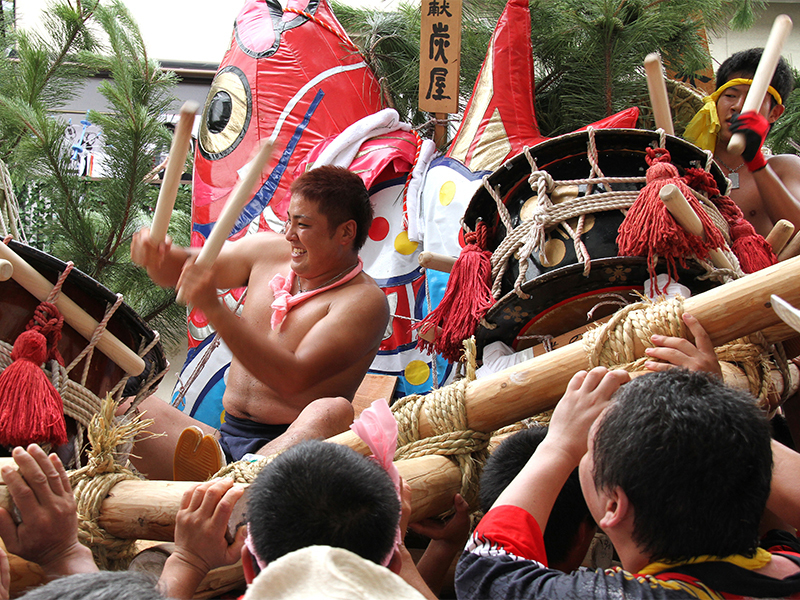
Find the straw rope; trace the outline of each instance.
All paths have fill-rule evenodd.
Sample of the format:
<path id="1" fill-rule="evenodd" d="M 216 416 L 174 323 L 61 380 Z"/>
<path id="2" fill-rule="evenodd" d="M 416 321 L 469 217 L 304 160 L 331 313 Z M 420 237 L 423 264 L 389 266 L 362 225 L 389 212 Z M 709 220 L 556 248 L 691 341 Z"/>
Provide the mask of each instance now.
<path id="1" fill-rule="evenodd" d="M 655 334 L 686 338 L 686 328 L 682 320 L 684 299 L 678 296 L 671 299 L 661 299 L 654 301 L 645 298 L 642 302 L 631 304 L 617 311 L 607 323 L 584 332 L 582 341 L 590 367 L 604 366 L 610 369 L 622 369 L 630 372 L 645 370 L 644 363 L 653 359 L 647 356 L 636 358 L 635 347 L 654 347 L 650 337 Z M 787 360 L 780 345 L 770 346 L 759 332 L 730 342 L 715 348 L 717 359 L 724 362 L 735 363 L 743 370 L 748 382 L 749 390 L 763 408 L 767 408 L 772 385 L 770 373 L 774 363 L 784 377 L 784 381 L 789 381 Z"/>
<path id="2" fill-rule="evenodd" d="M 118 405 L 109 393 L 103 401 L 100 411 L 93 416 L 87 431 L 90 444 L 87 465 L 77 470 L 69 472 L 69 477 L 77 505 L 79 521 L 78 540 L 91 549 L 96 563 L 102 570 L 115 570 L 126 569 L 130 561 L 137 553 L 136 540 L 122 540 L 111 535 L 98 524 L 102 503 L 115 485 L 121 481 L 139 479 L 127 466 L 127 453 L 118 451 L 132 444 L 134 438 L 153 423 L 153 419 L 142 419 L 138 414 L 116 420 L 115 413 Z"/>

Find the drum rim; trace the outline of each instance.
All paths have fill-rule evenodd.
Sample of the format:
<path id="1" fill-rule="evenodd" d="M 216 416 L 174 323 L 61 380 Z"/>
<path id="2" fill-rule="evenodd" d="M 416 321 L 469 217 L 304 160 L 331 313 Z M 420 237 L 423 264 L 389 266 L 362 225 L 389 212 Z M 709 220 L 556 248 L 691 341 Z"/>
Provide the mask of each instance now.
<path id="1" fill-rule="evenodd" d="M 532 171 L 524 150 L 506 161 L 495 171 L 486 177 L 485 182 L 493 188 L 500 187 L 499 195 L 504 199 L 517 184 Z M 474 232 L 478 219 L 494 219 L 497 214 L 497 208 L 494 201 L 483 185 L 476 189 L 467 206 L 462 221 L 465 227 Z M 658 131 L 632 128 L 606 128 L 593 130 L 596 141 L 600 147 L 603 139 L 622 135 L 641 138 L 647 142 L 641 147 L 645 147 L 651 142 L 658 142 L 661 135 Z M 547 139 L 527 149 L 533 158 L 555 146 L 580 138 L 586 138 L 588 144 L 589 131 L 583 130 Z M 678 136 L 665 134 L 665 148 L 673 154 L 673 149 L 680 147 L 687 150 L 693 149 L 697 152 L 699 161 L 701 156 L 707 156 L 704 150 Z M 711 161 L 710 171 L 719 189 L 725 191 L 727 184 L 727 180 L 716 162 Z M 479 204 L 489 204 L 491 214 L 477 214 Z M 513 175 L 521 171 L 521 176 Z"/>
<path id="2" fill-rule="evenodd" d="M 495 341 L 489 333 L 499 324 L 500 315 L 504 309 L 518 301 L 522 302 L 527 301 L 519 297 L 515 291 L 511 290 L 496 301 L 486 313 L 476 328 L 475 335 L 479 359 L 486 344 Z M 583 276 L 585 265 L 581 263 L 574 263 L 550 270 L 524 283 L 521 287 L 521 291 L 532 296 L 537 292 L 541 293 L 541 287 L 550 285 L 554 280 L 580 281 Z M 592 259 L 590 263 L 592 270 L 620 267 L 633 266 L 647 270 L 647 258 L 632 256 L 617 256 Z M 676 264 L 677 270 L 685 275 L 700 274 L 705 272 L 696 261 L 688 259 L 685 267 Z M 542 310 L 535 316 L 539 316 L 558 303 L 548 300 L 543 300 Z M 679 278 L 678 283 L 686 284 L 686 278 Z M 660 260 L 659 264 L 661 268 L 658 272 L 663 272 L 663 266 Z M 496 326 L 487 328 L 486 324 Z M 523 323 L 519 331 L 527 324 Z"/>

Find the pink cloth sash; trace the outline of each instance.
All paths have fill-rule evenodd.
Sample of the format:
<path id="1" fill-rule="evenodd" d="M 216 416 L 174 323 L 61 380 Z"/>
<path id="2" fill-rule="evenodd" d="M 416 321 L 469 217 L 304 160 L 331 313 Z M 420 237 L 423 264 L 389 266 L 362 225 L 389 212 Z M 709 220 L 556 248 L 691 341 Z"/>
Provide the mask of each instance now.
<path id="1" fill-rule="evenodd" d="M 271 326 L 273 331 L 279 330 L 288 313 L 293 307 L 318 294 L 347 283 L 361 272 L 363 268 L 363 261 L 359 256 L 357 265 L 344 277 L 326 286 L 293 295 L 290 293 L 297 275 L 291 268 L 287 277 L 277 273 L 269 283 L 274 293 L 274 300 L 271 306 L 273 313 L 271 319 Z"/>
<path id="2" fill-rule="evenodd" d="M 394 463 L 394 456 L 397 448 L 398 428 L 397 422 L 385 399 L 380 399 L 374 401 L 368 409 L 363 410 L 358 419 L 353 422 L 350 427 L 353 432 L 366 443 L 373 454 L 372 458 L 388 473 L 395 487 L 398 497 L 402 501 L 402 495 L 400 474 Z M 403 542 L 399 524 L 395 534 L 395 544 L 383 562 L 383 566 L 388 566 L 395 551 Z"/>

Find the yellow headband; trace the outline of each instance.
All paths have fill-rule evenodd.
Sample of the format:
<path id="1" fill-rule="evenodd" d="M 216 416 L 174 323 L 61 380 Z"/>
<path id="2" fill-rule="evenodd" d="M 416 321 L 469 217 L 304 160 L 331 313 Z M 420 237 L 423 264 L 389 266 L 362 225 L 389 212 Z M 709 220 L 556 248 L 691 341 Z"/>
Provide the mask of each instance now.
<path id="1" fill-rule="evenodd" d="M 715 148 L 717 135 L 720 129 L 720 124 L 716 106 L 716 101 L 726 89 L 738 85 L 752 85 L 753 79 L 736 78 L 728 81 L 711 94 L 703 99 L 704 105 L 688 124 L 684 133 L 684 138 L 701 148 L 713 152 Z M 768 93 L 775 99 L 778 104 L 782 104 L 782 98 L 775 88 L 768 86 Z"/>

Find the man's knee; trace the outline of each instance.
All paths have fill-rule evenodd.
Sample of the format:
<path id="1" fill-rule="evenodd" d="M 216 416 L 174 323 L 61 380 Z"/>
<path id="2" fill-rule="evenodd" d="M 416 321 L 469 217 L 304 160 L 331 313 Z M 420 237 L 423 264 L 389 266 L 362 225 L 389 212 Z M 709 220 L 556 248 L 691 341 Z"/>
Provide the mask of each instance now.
<path id="1" fill-rule="evenodd" d="M 345 398 L 341 397 L 328 397 L 318 399 L 310 403 L 300 414 L 295 423 L 307 424 L 313 422 L 317 424 L 321 429 L 328 431 L 332 431 L 331 435 L 345 431 L 353 421 L 354 417 L 354 410 L 351 402 Z"/>

